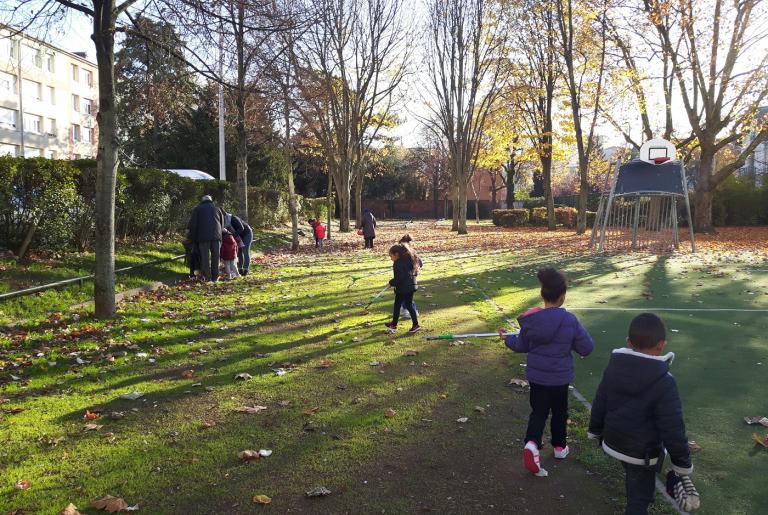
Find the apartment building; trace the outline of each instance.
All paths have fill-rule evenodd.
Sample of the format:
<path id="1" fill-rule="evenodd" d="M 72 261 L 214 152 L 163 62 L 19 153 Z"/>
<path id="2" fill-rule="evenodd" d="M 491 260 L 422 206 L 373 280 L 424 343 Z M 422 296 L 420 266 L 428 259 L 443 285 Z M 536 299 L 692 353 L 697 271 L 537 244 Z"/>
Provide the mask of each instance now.
<path id="1" fill-rule="evenodd" d="M 98 98 L 97 67 L 81 55 L 71 53 L 24 34 L 17 34 L 5 27 L 0 26 L 0 155 L 8 154 L 23 157 L 44 157 L 54 159 L 74 159 L 96 157 L 97 133 L 96 115 Z"/>
<path id="2" fill-rule="evenodd" d="M 768 179 L 768 141 L 764 141 L 758 145 L 752 153 L 747 157 L 745 165 L 740 169 L 739 174 L 743 177 L 747 178 L 758 186 L 764 185 Z M 768 106 L 758 108 L 757 119 L 759 123 L 768 123 Z M 747 137 L 744 143 L 745 147 L 755 138 L 755 132 L 751 132 Z"/>

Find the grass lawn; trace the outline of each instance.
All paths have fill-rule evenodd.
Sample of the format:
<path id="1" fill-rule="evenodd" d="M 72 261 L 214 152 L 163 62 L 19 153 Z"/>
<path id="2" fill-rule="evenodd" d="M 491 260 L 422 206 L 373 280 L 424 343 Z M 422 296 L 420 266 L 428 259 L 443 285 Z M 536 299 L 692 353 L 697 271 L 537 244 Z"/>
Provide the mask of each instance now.
<path id="1" fill-rule="evenodd" d="M 414 512 L 620 513 L 622 493 L 618 466 L 584 440 L 587 412 L 573 400 L 571 433 L 575 459 L 555 464 L 548 448 L 542 453 L 550 478 L 533 478 L 520 468 L 520 441 L 528 415 L 527 396 L 505 385 L 511 377 L 524 377 L 524 357 L 507 352 L 497 339 L 468 340 L 461 346 L 405 334 L 406 323 L 394 337 L 382 333 L 392 304 L 390 293 L 364 313 L 362 307 L 389 277 L 385 246 L 404 230 L 398 225 L 383 225 L 377 253 L 363 252 L 361 241 L 350 234 L 334 240 L 322 254 L 306 246 L 298 255 L 282 252 L 267 255 L 248 278 L 211 287 L 186 283 L 122 303 L 117 321 L 104 323 L 65 312 L 62 319 L 36 323 L 26 332 L 0 336 L 0 470 L 0 510 L 55 514 L 70 502 L 85 509 L 90 501 L 108 494 L 119 496 L 145 513 L 252 513 L 257 511 L 337 513 Z M 493 330 L 503 323 L 500 313 L 482 296 L 484 291 L 511 316 L 538 302 L 534 271 L 545 263 L 563 267 L 574 283 L 568 304 L 574 307 L 719 306 L 766 307 L 766 274 L 746 269 L 767 268 L 764 254 L 734 253 L 657 259 L 646 256 L 588 257 L 579 248 L 585 240 L 566 233 L 512 232 L 483 227 L 463 239 L 429 223 L 409 227 L 425 262 L 416 299 L 428 334 Z M 765 317 L 755 313 L 674 313 L 669 315 L 670 348 L 680 354 L 673 368 L 682 392 L 690 436 L 704 447 L 694 458 L 706 513 L 759 513 L 767 509 L 761 487 L 768 468 L 768 452 L 755 452 L 742 416 L 761 414 L 759 373 L 768 356 L 763 327 Z M 599 344 L 595 355 L 578 363 L 577 388 L 590 397 L 612 347 L 620 346 L 631 312 L 577 312 Z M 238 451 L 272 449 L 272 456 L 243 464 Z M 325 499 L 304 499 L 304 491 L 321 484 L 334 492 Z M 257 507 L 251 499 L 258 493 L 272 497 L 272 507 Z M 266 406 L 257 414 L 238 413 L 236 408 Z M 132 391 L 144 394 L 134 401 L 119 397 Z M 21 479 L 31 482 L 28 490 L 14 487 Z M 83 420 L 87 410 L 99 414 L 94 420 Z M 235 380 L 238 373 L 249 373 L 251 379 Z"/>
<path id="2" fill-rule="evenodd" d="M 94 266 L 94 252 L 68 253 L 56 258 L 33 257 L 30 263 L 19 264 L 12 260 L 0 260 L 0 293 L 8 292 L 92 274 Z M 93 295 L 93 281 L 84 281 L 83 285 L 76 284 L 0 302 L 0 327 L 11 324 L 35 322 L 45 318 L 49 312 L 61 311 L 69 306 L 89 300 Z M 179 255 L 185 253 L 179 238 L 173 238 L 157 242 L 142 242 L 118 243 L 116 250 L 116 269 L 123 268 Z M 142 286 L 155 281 L 165 281 L 181 275 L 187 270 L 184 259 L 156 264 L 117 274 L 117 292 L 123 291 Z M 253 250 L 261 250 L 275 246 L 276 233 L 257 232 Z"/>

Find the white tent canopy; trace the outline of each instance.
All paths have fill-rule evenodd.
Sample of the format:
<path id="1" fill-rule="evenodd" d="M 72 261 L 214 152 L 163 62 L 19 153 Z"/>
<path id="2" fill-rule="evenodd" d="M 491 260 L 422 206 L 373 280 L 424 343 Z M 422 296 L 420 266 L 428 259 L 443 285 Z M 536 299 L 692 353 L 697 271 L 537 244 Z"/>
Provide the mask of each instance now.
<path id="1" fill-rule="evenodd" d="M 191 169 L 164 169 L 164 171 L 170 172 L 183 177 L 189 178 L 193 180 L 215 180 L 214 177 L 207 173 L 199 170 Z"/>

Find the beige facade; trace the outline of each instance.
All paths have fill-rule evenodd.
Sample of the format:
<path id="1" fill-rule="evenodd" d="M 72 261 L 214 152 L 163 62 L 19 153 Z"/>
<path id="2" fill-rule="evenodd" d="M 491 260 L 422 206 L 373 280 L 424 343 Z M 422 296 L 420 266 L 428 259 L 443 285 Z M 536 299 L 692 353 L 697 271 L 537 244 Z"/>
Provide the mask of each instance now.
<path id="1" fill-rule="evenodd" d="M 42 157 L 58 159 L 72 159 L 96 157 L 97 132 L 96 115 L 98 98 L 97 67 L 84 58 L 22 34 L 12 35 L 8 29 L 0 27 L 0 155 L 9 154 L 22 157 Z"/>

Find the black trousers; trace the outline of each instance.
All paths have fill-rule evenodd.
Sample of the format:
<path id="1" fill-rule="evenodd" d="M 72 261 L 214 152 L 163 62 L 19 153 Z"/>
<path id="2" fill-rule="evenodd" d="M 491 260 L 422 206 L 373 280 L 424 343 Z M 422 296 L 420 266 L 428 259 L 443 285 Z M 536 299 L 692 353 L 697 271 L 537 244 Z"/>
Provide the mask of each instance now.
<path id="1" fill-rule="evenodd" d="M 393 313 L 392 325 L 396 326 L 399 320 L 401 307 L 406 309 L 410 313 L 413 326 L 418 326 L 418 317 L 413 300 L 414 292 L 406 293 L 400 293 L 396 292 Z"/>
<path id="2" fill-rule="evenodd" d="M 554 447 L 565 447 L 567 443 L 568 395 L 569 388 L 567 384 L 563 385 L 552 386 L 530 383 L 530 404 L 532 411 L 530 415 L 524 442 L 535 441 L 538 447 L 542 447 L 542 436 L 546 423 L 551 411 L 551 442 Z"/>
<path id="3" fill-rule="evenodd" d="M 622 462 L 625 470 L 625 483 L 627 502 L 625 511 L 625 515 L 647 515 L 649 507 L 655 500 L 655 471 L 653 468 L 625 463 Z"/>
<path id="4" fill-rule="evenodd" d="M 219 276 L 219 268 L 221 241 L 217 240 L 210 241 L 203 241 L 197 243 L 200 256 L 200 269 L 203 276 L 207 281 L 217 281 Z"/>
<path id="5" fill-rule="evenodd" d="M 364 237 L 365 243 L 365 248 L 369 248 L 373 249 L 374 247 L 373 243 L 374 237 Z"/>

